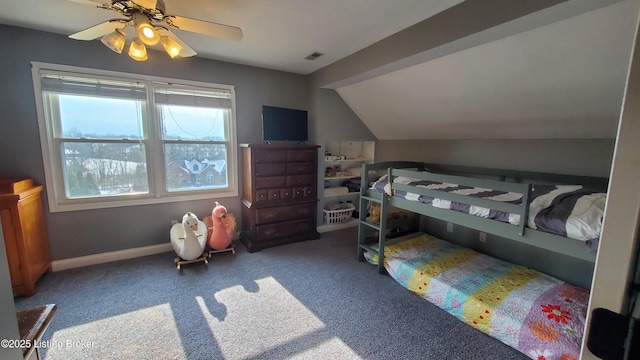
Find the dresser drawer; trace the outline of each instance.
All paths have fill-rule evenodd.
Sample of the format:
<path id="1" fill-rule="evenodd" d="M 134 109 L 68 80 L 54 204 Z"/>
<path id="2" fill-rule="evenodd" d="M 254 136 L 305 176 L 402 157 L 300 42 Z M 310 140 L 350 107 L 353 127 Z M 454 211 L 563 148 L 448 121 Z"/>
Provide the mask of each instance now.
<path id="1" fill-rule="evenodd" d="M 279 177 L 257 177 L 255 183 L 255 188 L 257 189 L 261 189 L 279 187 L 285 187 L 287 182 L 286 180 L 287 178 L 283 176 Z"/>
<path id="2" fill-rule="evenodd" d="M 284 200 L 291 199 L 293 198 L 294 190 L 293 188 L 285 188 L 280 190 L 280 199 Z"/>
<path id="3" fill-rule="evenodd" d="M 314 174 L 317 167 L 313 164 L 315 163 L 308 162 L 304 163 L 288 163 L 286 167 L 286 173 L 290 175 L 307 174 Z"/>
<path id="4" fill-rule="evenodd" d="M 278 188 L 275 188 L 271 189 L 266 189 L 256 190 L 255 202 L 272 201 L 278 200 L 282 199 L 283 189 Z"/>
<path id="5" fill-rule="evenodd" d="M 274 176 L 281 175 L 286 175 L 288 167 L 286 163 L 260 163 L 255 165 L 255 170 L 254 172 L 256 177 Z"/>
<path id="6" fill-rule="evenodd" d="M 264 189 L 262 190 L 256 190 L 255 193 L 255 202 L 261 202 L 268 201 L 269 199 L 269 191 L 268 189 Z"/>
<path id="7" fill-rule="evenodd" d="M 315 230 L 315 219 L 312 220 L 306 219 L 304 220 L 297 220 L 265 225 L 260 225 L 256 226 L 256 237 L 258 241 L 268 240 L 300 234 L 307 233 Z"/>
<path id="8" fill-rule="evenodd" d="M 287 150 L 281 150 L 259 149 L 261 150 L 256 149 L 253 153 L 253 158 L 255 163 L 270 162 L 283 162 L 287 161 Z"/>
<path id="9" fill-rule="evenodd" d="M 286 179 L 286 186 L 310 186 L 315 185 L 316 178 L 314 174 L 308 174 L 306 175 L 301 175 L 287 176 Z"/>
<path id="10" fill-rule="evenodd" d="M 315 160 L 317 155 L 315 154 L 317 154 L 316 150 L 287 150 L 287 152 L 286 157 L 287 161 L 299 162 L 303 162 L 306 161 L 311 162 Z"/>
<path id="11" fill-rule="evenodd" d="M 293 198 L 295 199 L 308 198 L 315 198 L 316 193 L 315 188 L 314 186 L 308 186 L 304 187 L 299 187 L 293 188 Z"/>
<path id="12" fill-rule="evenodd" d="M 270 201 L 279 200 L 280 198 L 280 196 L 281 190 L 276 188 L 277 189 L 268 189 L 268 197 Z"/>
<path id="13" fill-rule="evenodd" d="M 260 224 L 285 221 L 299 219 L 308 219 L 314 215 L 316 203 L 311 203 L 309 204 L 303 204 L 291 206 L 281 206 L 268 208 L 256 209 L 256 224 Z"/>

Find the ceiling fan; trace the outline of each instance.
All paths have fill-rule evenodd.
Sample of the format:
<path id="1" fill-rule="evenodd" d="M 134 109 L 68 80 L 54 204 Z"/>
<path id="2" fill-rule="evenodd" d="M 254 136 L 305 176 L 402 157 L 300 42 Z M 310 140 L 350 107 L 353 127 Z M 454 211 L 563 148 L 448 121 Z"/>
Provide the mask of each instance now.
<path id="1" fill-rule="evenodd" d="M 125 17 L 112 19 L 68 36 L 72 39 L 90 41 L 101 37 L 103 44 L 117 53 L 121 53 L 125 45 L 127 36 L 132 38 L 128 52 L 129 56 L 138 61 L 147 61 L 146 45 L 152 46 L 160 43 L 171 58 L 195 56 L 196 52 L 191 48 L 174 33 L 169 29 L 176 29 L 234 41 L 240 41 L 243 35 L 241 29 L 237 27 L 173 15 L 166 15 L 164 0 L 115 0 L 104 2 L 104 0 L 68 0 L 74 2 L 92 5 L 102 9 L 112 10 Z"/>

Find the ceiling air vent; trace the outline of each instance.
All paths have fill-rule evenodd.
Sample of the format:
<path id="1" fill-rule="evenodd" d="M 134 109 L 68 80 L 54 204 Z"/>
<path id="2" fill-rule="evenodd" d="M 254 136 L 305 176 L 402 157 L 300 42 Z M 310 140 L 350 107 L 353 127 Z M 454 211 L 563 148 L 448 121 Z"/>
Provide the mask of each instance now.
<path id="1" fill-rule="evenodd" d="M 323 55 L 322 53 L 318 52 L 314 52 L 312 53 L 306 57 L 305 58 L 305 59 L 310 60 L 314 60 Z"/>

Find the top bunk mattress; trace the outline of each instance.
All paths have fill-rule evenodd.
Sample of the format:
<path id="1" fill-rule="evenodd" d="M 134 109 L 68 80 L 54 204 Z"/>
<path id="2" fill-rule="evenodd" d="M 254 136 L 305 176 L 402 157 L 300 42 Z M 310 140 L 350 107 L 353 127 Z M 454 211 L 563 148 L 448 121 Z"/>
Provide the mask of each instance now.
<path id="1" fill-rule="evenodd" d="M 599 239 L 603 220 L 606 197 L 606 193 L 584 187 L 580 185 L 550 185 L 534 184 L 532 189 L 527 226 L 533 229 L 578 240 L 586 241 Z M 490 200 L 518 204 L 522 203 L 523 194 L 435 181 L 415 179 L 400 176 L 394 178 L 393 183 L 413 186 Z M 419 202 L 439 208 L 451 210 L 507 223 L 518 225 L 521 220 L 519 215 L 419 194 L 394 189 L 394 195 L 407 200 Z M 383 175 L 371 185 L 370 191 L 389 193 L 388 186 L 388 175 Z"/>

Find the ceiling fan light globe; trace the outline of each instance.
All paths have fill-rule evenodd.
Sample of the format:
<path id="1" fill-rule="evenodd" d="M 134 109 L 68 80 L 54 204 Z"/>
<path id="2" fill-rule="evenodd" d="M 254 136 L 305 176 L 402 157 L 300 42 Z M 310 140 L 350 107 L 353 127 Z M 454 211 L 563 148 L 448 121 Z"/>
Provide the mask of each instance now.
<path id="1" fill-rule="evenodd" d="M 125 34 L 118 29 L 102 37 L 101 42 L 107 47 L 116 53 L 121 54 L 125 44 Z"/>
<path id="2" fill-rule="evenodd" d="M 137 30 L 138 37 L 141 41 L 147 45 L 154 45 L 158 43 L 160 39 L 160 35 L 158 33 L 147 21 L 138 25 Z"/>
<path id="3" fill-rule="evenodd" d="M 165 50 L 172 59 L 179 55 L 183 48 L 182 46 L 167 36 L 162 36 L 160 41 L 163 46 Z"/>
<path id="4" fill-rule="evenodd" d="M 138 39 L 134 39 L 131 44 L 129 50 L 128 55 L 133 59 L 137 61 L 145 61 L 148 59 L 147 52 L 145 45 Z"/>

